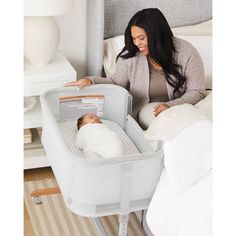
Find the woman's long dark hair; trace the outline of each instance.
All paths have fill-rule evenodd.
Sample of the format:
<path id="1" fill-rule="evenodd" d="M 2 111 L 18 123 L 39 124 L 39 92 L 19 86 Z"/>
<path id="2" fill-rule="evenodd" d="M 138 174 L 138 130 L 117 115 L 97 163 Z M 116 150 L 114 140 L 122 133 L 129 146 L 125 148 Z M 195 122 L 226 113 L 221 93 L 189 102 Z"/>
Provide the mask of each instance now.
<path id="1" fill-rule="evenodd" d="M 162 67 L 168 84 L 174 88 L 174 92 L 173 95 L 175 99 L 180 93 L 180 88 L 182 88 L 187 78 L 180 72 L 182 68 L 174 59 L 174 54 L 176 51 L 173 41 L 173 34 L 167 21 L 165 17 L 159 9 L 155 8 L 147 8 L 149 9 L 144 9 L 138 12 L 131 18 L 125 31 L 125 46 L 116 58 L 120 57 L 126 59 L 135 56 L 139 49 L 134 45 L 133 40 L 131 34 L 131 26 L 137 26 L 144 29 L 147 35 L 148 41 L 149 56 L 157 63 Z M 177 80 L 173 80 L 170 75 L 173 75 Z"/>

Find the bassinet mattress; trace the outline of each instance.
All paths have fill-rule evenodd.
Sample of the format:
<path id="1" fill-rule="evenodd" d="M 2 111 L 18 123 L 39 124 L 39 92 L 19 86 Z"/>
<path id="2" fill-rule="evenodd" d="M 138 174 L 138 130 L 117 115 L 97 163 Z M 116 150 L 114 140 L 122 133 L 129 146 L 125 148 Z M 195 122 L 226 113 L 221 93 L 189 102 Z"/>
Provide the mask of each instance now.
<path id="1" fill-rule="evenodd" d="M 78 131 L 77 126 L 77 120 L 72 120 L 70 121 L 60 122 L 59 125 L 64 138 L 66 142 L 74 156 L 79 157 L 84 157 L 83 151 L 77 147 L 76 146 L 76 135 Z M 118 134 L 122 141 L 125 156 L 126 155 L 131 155 L 129 154 L 139 153 L 138 149 L 137 148 L 125 132 L 116 122 L 108 120 L 102 120 L 102 123 Z"/>

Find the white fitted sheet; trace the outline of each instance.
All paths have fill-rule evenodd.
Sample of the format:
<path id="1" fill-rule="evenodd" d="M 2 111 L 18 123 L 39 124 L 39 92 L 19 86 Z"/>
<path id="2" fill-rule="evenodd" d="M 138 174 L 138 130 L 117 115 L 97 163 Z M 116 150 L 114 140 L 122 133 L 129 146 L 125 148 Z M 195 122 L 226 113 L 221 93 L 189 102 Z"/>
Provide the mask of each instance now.
<path id="1" fill-rule="evenodd" d="M 77 120 L 73 120 L 71 121 L 61 122 L 59 123 L 61 131 L 66 142 L 69 148 L 72 152 L 74 156 L 79 157 L 84 157 L 83 151 L 76 147 L 76 135 L 78 131 L 77 126 Z M 139 153 L 139 152 L 135 145 L 124 131 L 116 122 L 108 120 L 102 120 L 102 122 L 112 130 L 118 134 L 122 141 L 124 151 L 125 155 L 133 154 L 135 153 Z"/>

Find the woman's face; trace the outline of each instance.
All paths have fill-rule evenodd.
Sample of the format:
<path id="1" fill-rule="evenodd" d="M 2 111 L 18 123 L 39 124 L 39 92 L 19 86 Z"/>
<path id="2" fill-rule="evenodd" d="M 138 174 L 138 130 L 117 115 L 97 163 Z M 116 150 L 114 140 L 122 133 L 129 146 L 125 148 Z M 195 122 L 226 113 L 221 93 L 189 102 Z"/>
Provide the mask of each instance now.
<path id="1" fill-rule="evenodd" d="M 143 28 L 141 28 L 137 26 L 132 26 L 131 29 L 131 34 L 133 41 L 134 45 L 137 46 L 140 52 L 141 53 L 146 56 L 149 54 L 148 45 L 148 40 L 147 35 Z"/>

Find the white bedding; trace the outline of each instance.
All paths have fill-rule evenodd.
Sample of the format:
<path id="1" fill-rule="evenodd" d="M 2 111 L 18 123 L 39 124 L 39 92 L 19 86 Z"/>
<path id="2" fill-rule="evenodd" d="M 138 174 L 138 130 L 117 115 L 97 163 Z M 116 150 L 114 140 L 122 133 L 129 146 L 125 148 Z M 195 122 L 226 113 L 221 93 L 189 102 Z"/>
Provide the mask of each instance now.
<path id="1" fill-rule="evenodd" d="M 165 111 L 155 118 L 145 134 L 154 148 L 156 139 L 162 139 L 164 142 L 164 150 L 165 154 L 164 161 L 165 168 L 163 171 L 150 205 L 146 217 L 149 228 L 155 236 L 211 236 L 211 187 L 211 122 L 212 116 L 211 112 L 212 104 L 212 97 L 211 92 L 207 97 L 194 106 L 187 104 L 176 106 Z"/>
<path id="2" fill-rule="evenodd" d="M 156 236 L 210 236 L 211 234 L 212 194 L 211 184 L 212 178 L 211 170 L 199 181 L 182 194 L 174 193 L 167 175 L 164 168 L 161 177 L 149 207 L 146 217 L 148 225 L 152 232 Z"/>
<path id="3" fill-rule="evenodd" d="M 175 136 L 184 128 L 190 125 L 199 120 L 207 119 L 212 121 L 212 92 L 208 92 L 207 96 L 205 98 L 195 105 L 187 104 L 178 105 L 170 108 L 163 112 L 153 119 L 148 129 L 144 131 L 144 135 L 149 142 L 153 149 L 156 150 L 157 146 L 157 140 L 162 140 L 164 141 L 172 139 Z"/>

